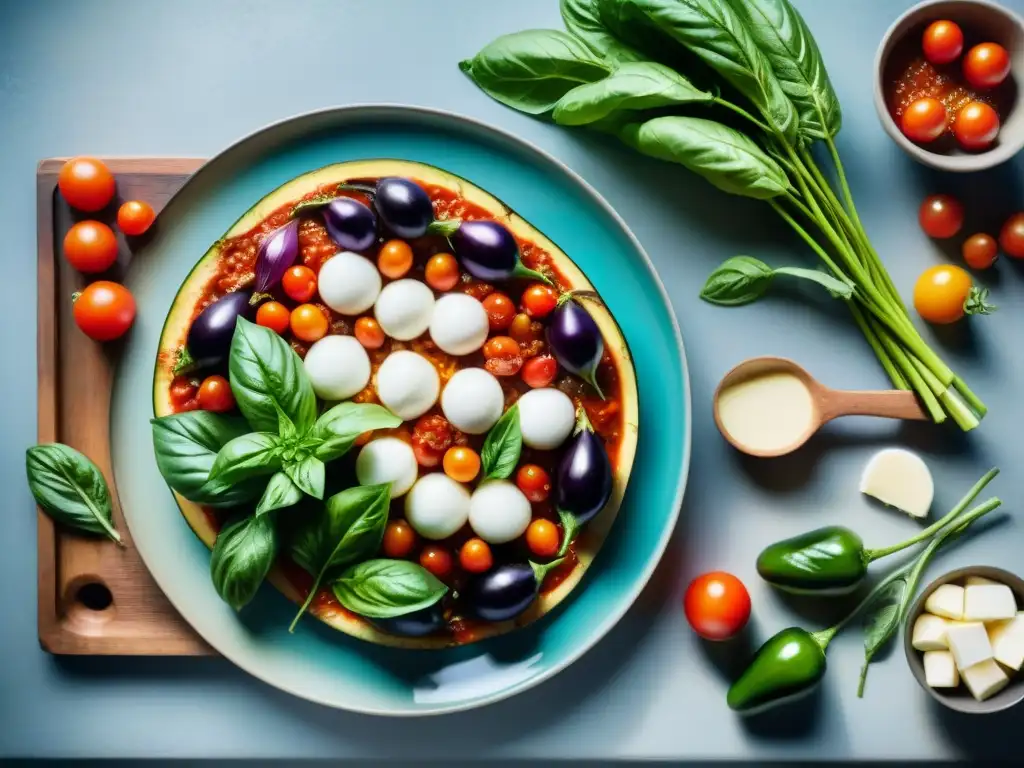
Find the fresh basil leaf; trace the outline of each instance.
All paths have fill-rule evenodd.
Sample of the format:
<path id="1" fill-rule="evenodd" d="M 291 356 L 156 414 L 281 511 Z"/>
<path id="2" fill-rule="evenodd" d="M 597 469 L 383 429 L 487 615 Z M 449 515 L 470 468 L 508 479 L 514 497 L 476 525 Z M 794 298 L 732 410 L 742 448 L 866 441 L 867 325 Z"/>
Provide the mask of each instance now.
<path id="1" fill-rule="evenodd" d="M 746 22 L 747 29 L 759 48 L 765 53 L 783 90 L 794 104 L 798 115 L 800 134 L 810 140 L 832 138 L 840 131 L 842 120 L 841 107 L 827 72 L 819 49 L 803 18 L 788 0 L 745 0 L 733 4 Z"/>
<path id="2" fill-rule="evenodd" d="M 210 482 L 225 484 L 232 484 L 249 478 L 272 474 L 282 467 L 280 439 L 277 435 L 263 432 L 256 432 L 243 435 L 232 440 L 223 446 L 217 454 L 210 472 Z"/>
<path id="3" fill-rule="evenodd" d="M 317 458 L 325 462 L 338 458 L 349 450 L 357 438 L 363 433 L 378 429 L 394 428 L 402 423 L 400 419 L 381 405 L 345 402 L 331 408 L 317 419 L 309 435 L 320 442 L 315 449 Z"/>
<path id="4" fill-rule="evenodd" d="M 443 597 L 448 588 L 419 564 L 405 560 L 376 559 L 362 562 L 348 568 L 333 585 L 335 596 L 345 608 L 357 614 L 370 618 L 390 618 L 406 614 L 431 606 Z"/>
<path id="5" fill-rule="evenodd" d="M 26 453 L 26 469 L 29 487 L 38 505 L 57 522 L 82 532 L 104 535 L 121 544 L 121 537 L 114 527 L 112 516 L 112 502 L 107 484 L 99 468 L 83 454 L 67 445 L 52 443 L 30 447 Z"/>
<path id="6" fill-rule="evenodd" d="M 792 267 L 781 267 L 774 270 L 775 275 L 786 275 L 814 282 L 823 287 L 835 298 L 848 299 L 852 298 L 854 291 L 853 286 L 821 271 L 809 269 Z"/>
<path id="7" fill-rule="evenodd" d="M 597 0 L 560 0 L 560 9 L 564 25 L 569 33 L 580 40 L 597 56 L 608 61 L 620 64 L 627 62 L 640 61 L 644 59 L 644 55 L 614 37 L 601 21 L 597 6 Z"/>
<path id="8" fill-rule="evenodd" d="M 299 437 L 298 431 L 293 421 L 284 412 L 276 402 L 273 403 L 277 413 L 278 423 L 278 434 L 282 441 L 293 441 Z"/>
<path id="9" fill-rule="evenodd" d="M 701 298 L 713 304 L 724 306 L 736 306 L 753 302 L 762 296 L 769 288 L 774 276 L 773 270 L 766 264 L 750 256 L 736 256 L 726 260 L 709 276 L 700 294 Z"/>
<path id="10" fill-rule="evenodd" d="M 237 611 L 251 601 L 274 563 L 278 549 L 278 538 L 270 515 L 250 516 L 234 517 L 218 534 L 211 556 L 211 575 L 214 586 L 221 598 Z"/>
<path id="11" fill-rule="evenodd" d="M 269 329 L 239 318 L 232 341 L 229 362 L 229 373 L 232 392 L 239 408 L 253 429 L 260 432 L 279 432 L 278 407 L 291 421 L 302 434 L 311 427 L 316 417 L 316 398 L 301 359 L 281 336 Z"/>
<path id="12" fill-rule="evenodd" d="M 255 515 L 260 516 L 277 509 L 293 506 L 303 498 L 303 492 L 284 471 L 278 471 L 271 478 L 255 510 Z"/>
<path id="13" fill-rule="evenodd" d="M 263 489 L 262 481 L 255 480 L 232 484 L 210 483 L 209 476 L 218 452 L 227 443 L 249 431 L 244 420 L 201 410 L 197 410 L 151 419 L 154 448 L 159 471 L 169 486 L 191 502 L 217 507 L 229 507 L 247 503 L 259 497 Z"/>
<path id="14" fill-rule="evenodd" d="M 699 89 L 673 70 L 661 64 L 650 62 L 625 63 L 609 76 L 597 82 L 578 86 L 567 93 L 556 104 L 552 116 L 556 123 L 571 126 L 588 124 L 600 121 L 617 112 L 633 111 L 693 103 L 709 103 L 715 100 L 715 95 Z"/>
<path id="15" fill-rule="evenodd" d="M 759 199 L 769 199 L 785 194 L 790 188 L 789 180 L 782 168 L 746 135 L 715 121 L 691 117 L 669 116 L 627 125 L 620 134 L 624 141 L 642 153 L 660 159 L 681 164 L 703 177 L 716 187 L 728 193 Z"/>
<path id="16" fill-rule="evenodd" d="M 909 592 L 906 578 L 896 578 L 876 595 L 870 606 L 870 612 L 867 616 L 864 630 L 865 660 L 860 676 L 857 695 L 862 698 L 870 663 L 877 652 L 891 639 L 898 629 L 903 611 L 903 606 L 907 599 Z"/>
<path id="17" fill-rule="evenodd" d="M 324 462 L 314 456 L 306 456 L 304 459 L 284 465 L 284 471 L 296 486 L 304 493 L 317 499 L 323 499 L 326 475 Z"/>
<path id="18" fill-rule="evenodd" d="M 305 601 L 292 623 L 292 631 L 306 610 L 322 584 L 338 578 L 345 566 L 373 555 L 379 549 L 387 522 L 390 505 L 390 484 L 352 487 L 331 497 L 322 513 L 297 531 L 291 544 L 290 551 L 293 560 L 314 577 L 314 582 Z"/>
<path id="19" fill-rule="evenodd" d="M 593 55 L 582 42 L 561 30 L 541 30 L 524 31 L 501 36 L 487 45 L 471 59 L 460 62 L 459 67 L 488 95 L 507 106 L 526 113 L 538 115 L 550 111 L 561 97 L 575 86 L 601 79 L 610 73 L 610 68 Z"/>
<path id="20" fill-rule="evenodd" d="M 482 447 L 481 456 L 483 479 L 505 479 L 511 476 L 521 456 L 522 442 L 518 404 L 513 404 L 494 425 L 488 433 Z"/>

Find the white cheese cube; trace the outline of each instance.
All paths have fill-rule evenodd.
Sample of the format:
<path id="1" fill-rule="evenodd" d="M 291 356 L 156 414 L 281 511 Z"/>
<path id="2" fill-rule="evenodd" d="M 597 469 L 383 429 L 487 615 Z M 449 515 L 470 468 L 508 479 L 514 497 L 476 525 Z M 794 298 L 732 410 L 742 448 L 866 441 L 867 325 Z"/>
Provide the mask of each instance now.
<path id="1" fill-rule="evenodd" d="M 1012 619 L 993 623 L 987 626 L 987 629 L 995 660 L 1007 667 L 1019 672 L 1024 664 L 1024 612 L 1020 612 Z"/>
<path id="2" fill-rule="evenodd" d="M 977 700 L 982 701 L 997 693 L 1008 684 L 1009 678 L 999 666 L 994 659 L 990 659 L 960 670 L 963 681 Z"/>
<path id="3" fill-rule="evenodd" d="M 988 585 L 995 585 L 1000 583 L 985 577 L 977 576 L 967 576 L 964 587 Z"/>
<path id="4" fill-rule="evenodd" d="M 970 667 L 994 657 L 993 650 L 984 625 L 980 622 L 966 622 L 964 623 L 950 623 L 947 627 L 946 634 L 947 642 L 956 662 L 958 668 L 961 672 Z"/>
<path id="5" fill-rule="evenodd" d="M 964 621 L 992 621 L 1013 619 L 1017 614 L 1017 609 L 1015 597 L 1012 591 L 1008 586 L 1000 584 L 990 585 L 970 585 L 964 591 Z"/>
<path id="6" fill-rule="evenodd" d="M 949 651 L 937 650 L 933 650 L 923 653 L 923 663 L 927 686 L 934 688 L 956 688 L 961 680 L 953 656 Z"/>
<path id="7" fill-rule="evenodd" d="M 964 588 L 954 584 L 942 584 L 929 595 L 925 602 L 925 610 L 935 615 L 955 620 L 963 620 L 964 598 Z"/>
<path id="8" fill-rule="evenodd" d="M 941 617 L 926 613 L 922 613 L 915 622 L 912 633 L 912 646 L 919 651 L 937 651 L 949 649 L 946 638 L 947 620 Z"/>
<path id="9" fill-rule="evenodd" d="M 933 500 L 934 488 L 932 476 L 923 460 L 917 455 L 904 449 L 890 448 L 879 451 L 870 459 L 863 472 L 860 485 L 861 492 L 917 518 L 926 517 Z"/>

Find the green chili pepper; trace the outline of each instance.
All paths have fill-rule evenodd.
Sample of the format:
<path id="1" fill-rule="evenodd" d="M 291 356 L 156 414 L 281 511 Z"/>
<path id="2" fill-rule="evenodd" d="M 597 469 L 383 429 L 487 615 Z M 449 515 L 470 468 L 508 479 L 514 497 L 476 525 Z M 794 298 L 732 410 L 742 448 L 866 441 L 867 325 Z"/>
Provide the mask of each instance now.
<path id="1" fill-rule="evenodd" d="M 827 667 L 825 651 L 831 637 L 830 630 L 820 633 L 811 633 L 799 627 L 790 627 L 779 632 L 764 643 L 758 651 L 749 667 L 730 688 L 727 695 L 728 706 L 735 711 L 750 714 L 811 692 L 823 678 Z"/>

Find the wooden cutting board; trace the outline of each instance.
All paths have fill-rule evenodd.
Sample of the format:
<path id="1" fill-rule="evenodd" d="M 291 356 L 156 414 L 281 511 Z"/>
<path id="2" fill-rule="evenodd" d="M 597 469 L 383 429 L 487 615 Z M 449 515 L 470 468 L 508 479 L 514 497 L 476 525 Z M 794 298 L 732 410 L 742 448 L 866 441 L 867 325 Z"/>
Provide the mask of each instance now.
<path id="1" fill-rule="evenodd" d="M 140 199 L 152 205 L 157 213 L 203 161 L 198 159 L 104 159 L 117 179 L 117 199 L 106 209 L 93 215 L 72 211 L 56 189 L 63 158 L 43 160 L 37 170 L 38 281 L 37 353 L 38 357 L 38 441 L 70 444 L 91 458 L 103 471 L 114 497 L 114 518 L 126 545 L 122 548 L 107 540 L 86 538 L 55 525 L 45 514 L 38 512 L 38 628 L 41 647 L 54 654 L 166 655 L 203 655 L 215 653 L 177 613 L 154 582 L 135 549 L 120 510 L 112 475 L 109 445 L 109 411 L 112 377 L 119 351 L 117 344 L 100 345 L 85 337 L 73 322 L 71 295 L 98 277 L 119 281 L 133 253 L 145 240 L 118 235 L 120 247 L 118 263 L 107 275 L 81 276 L 61 256 L 61 242 L 74 221 L 93 217 L 114 227 L 117 207 L 123 200 Z"/>

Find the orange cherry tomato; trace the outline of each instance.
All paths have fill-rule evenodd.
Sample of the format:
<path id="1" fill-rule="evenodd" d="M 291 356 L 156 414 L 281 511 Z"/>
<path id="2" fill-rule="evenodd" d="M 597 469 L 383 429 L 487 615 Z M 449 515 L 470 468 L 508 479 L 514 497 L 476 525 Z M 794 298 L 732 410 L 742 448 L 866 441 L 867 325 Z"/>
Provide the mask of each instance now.
<path id="1" fill-rule="evenodd" d="M 480 538 L 471 538 L 464 543 L 459 554 L 460 563 L 463 569 L 471 573 L 484 573 L 493 566 L 493 557 L 489 545 Z"/>
<path id="2" fill-rule="evenodd" d="M 73 316 L 78 327 L 89 337 L 98 341 L 110 341 L 123 335 L 132 325 L 136 312 L 135 300 L 129 290 L 122 285 L 108 281 L 97 281 L 89 285 L 73 298 Z"/>
<path id="3" fill-rule="evenodd" d="M 460 277 L 460 272 L 458 263 L 454 256 L 448 253 L 437 253 L 426 262 L 424 276 L 426 282 L 432 289 L 443 292 L 451 290 L 458 284 Z"/>
<path id="4" fill-rule="evenodd" d="M 120 230 L 125 234 L 131 236 L 138 236 L 146 232 L 153 223 L 156 215 L 153 209 L 149 204 L 142 201 L 133 200 L 123 203 L 120 207 L 117 214 L 117 223 Z"/>
<path id="5" fill-rule="evenodd" d="M 284 334 L 288 329 L 290 325 L 290 311 L 281 303 L 274 301 L 269 301 L 260 305 L 256 314 L 256 324 L 269 328 L 279 334 Z"/>
<path id="6" fill-rule="evenodd" d="M 109 269 L 116 261 L 118 253 L 117 239 L 110 227 L 100 222 L 88 220 L 75 223 L 68 231 L 63 242 L 64 255 L 68 262 L 77 270 L 84 273 L 98 273 Z"/>
<path id="7" fill-rule="evenodd" d="M 421 566 L 438 578 L 442 579 L 448 576 L 451 572 L 453 565 L 453 560 L 452 556 L 448 550 L 438 545 L 431 545 L 423 549 L 420 555 L 420 562 Z"/>
<path id="8" fill-rule="evenodd" d="M 519 469 L 516 475 L 516 485 L 529 501 L 536 503 L 543 502 L 548 498 L 551 488 L 551 479 L 547 471 L 535 464 L 526 464 Z"/>
<path id="9" fill-rule="evenodd" d="M 914 306 L 922 318 L 928 322 L 936 324 L 946 324 L 955 322 L 965 315 L 965 303 L 970 295 L 972 287 L 972 279 L 966 271 L 959 267 L 951 265 L 938 265 L 925 270 L 919 278 L 914 289 Z"/>
<path id="10" fill-rule="evenodd" d="M 542 388 L 550 386 L 556 377 L 558 366 L 556 361 L 551 355 L 541 355 L 529 359 L 523 364 L 521 375 L 524 381 L 532 388 Z"/>
<path id="11" fill-rule="evenodd" d="M 1024 213 L 1017 213 L 1008 218 L 1002 227 L 999 240 L 1000 246 L 1005 253 L 1011 257 L 1018 259 L 1024 258 Z"/>
<path id="12" fill-rule="evenodd" d="M 552 557 L 558 552 L 560 541 L 560 535 L 558 527 L 550 520 L 539 518 L 532 521 L 528 527 L 526 533 L 527 545 L 531 552 L 539 557 Z"/>
<path id="13" fill-rule="evenodd" d="M 485 360 L 484 368 L 495 376 L 511 376 L 517 374 L 523 365 L 523 359 L 519 345 L 515 339 L 505 336 L 497 336 L 491 338 L 484 344 L 483 353 Z"/>
<path id="14" fill-rule="evenodd" d="M 901 121 L 901 131 L 911 140 L 918 143 L 928 143 L 938 138 L 945 132 L 947 125 L 947 111 L 944 105 L 938 99 L 926 97 L 915 101 L 904 111 Z"/>
<path id="15" fill-rule="evenodd" d="M 378 267 L 381 273 L 388 278 L 395 279 L 401 278 L 409 272 L 413 263 L 413 253 L 411 247 L 405 241 L 394 239 L 383 244 L 378 255 Z"/>
<path id="16" fill-rule="evenodd" d="M 443 471 L 452 479 L 461 483 L 469 483 L 478 475 L 481 465 L 481 458 L 472 448 L 461 446 L 453 446 L 446 451 L 443 458 Z"/>
<path id="17" fill-rule="evenodd" d="M 953 123 L 953 133 L 959 143 L 966 149 L 975 150 L 985 149 L 996 139 L 1000 126 L 1000 120 L 994 109 L 984 102 L 970 102 L 959 111 Z"/>
<path id="18" fill-rule="evenodd" d="M 103 209 L 113 198 L 115 191 L 115 180 L 109 169 L 102 161 L 87 157 L 77 157 L 67 161 L 62 167 L 58 179 L 58 186 L 63 197 L 74 208 L 88 212 L 94 212 Z"/>
<path id="19" fill-rule="evenodd" d="M 417 539 L 416 533 L 408 522 L 403 519 L 390 521 L 386 526 L 382 541 L 382 551 L 388 558 L 405 558 L 411 553 L 415 546 Z"/>
<path id="20" fill-rule="evenodd" d="M 515 306 L 511 299 L 505 294 L 498 292 L 494 292 L 485 297 L 482 302 L 488 316 L 490 330 L 504 330 L 510 327 L 517 314 Z"/>
<path id="21" fill-rule="evenodd" d="M 966 264 L 975 269 L 986 269 L 992 266 L 996 260 L 998 253 L 998 247 L 996 241 L 992 236 L 985 233 L 977 233 L 966 239 L 962 246 L 962 255 Z"/>
<path id="22" fill-rule="evenodd" d="M 282 277 L 281 282 L 284 292 L 293 300 L 300 303 L 309 301 L 317 293 L 317 277 L 311 268 L 303 265 L 296 265 L 289 268 Z"/>
<path id="23" fill-rule="evenodd" d="M 303 304 L 292 310 L 290 317 L 290 325 L 292 333 L 300 340 L 308 342 L 316 342 L 327 334 L 329 323 L 327 316 L 317 306 L 310 304 Z"/>
<path id="24" fill-rule="evenodd" d="M 215 412 L 226 412 L 232 410 L 235 406 L 235 400 L 228 381 L 225 377 L 218 375 L 211 375 L 204 380 L 200 386 L 198 394 L 199 407 L 204 410 Z"/>
<path id="25" fill-rule="evenodd" d="M 947 64 L 959 57 L 963 49 L 964 37 L 961 29 L 955 22 L 947 20 L 938 20 L 930 24 L 924 31 L 922 42 L 923 51 L 928 61 L 934 64 Z"/>
<path id="26" fill-rule="evenodd" d="M 527 344 L 539 337 L 534 327 L 534 322 L 526 313 L 518 313 L 513 319 L 508 329 L 509 336 L 521 344 Z"/>
<path id="27" fill-rule="evenodd" d="M 965 78 L 972 87 L 979 89 L 988 89 L 996 87 L 1003 82 L 1010 73 L 1011 65 L 1009 54 L 1005 48 L 997 43 L 987 42 L 972 47 L 965 56 L 963 62 L 963 71 Z"/>
<path id="28" fill-rule="evenodd" d="M 964 220 L 964 212 L 963 205 L 955 198 L 949 195 L 937 194 L 928 197 L 924 200 L 919 210 L 919 223 L 923 231 L 930 237 L 938 239 L 945 239 L 953 237 L 959 232 Z"/>
<path id="29" fill-rule="evenodd" d="M 732 574 L 718 571 L 704 574 L 694 579 L 687 588 L 684 598 L 684 607 L 687 620 L 698 635 L 707 640 L 726 640 L 738 634 L 748 622 L 751 610 L 750 596 L 744 584 Z"/>
<path id="30" fill-rule="evenodd" d="M 541 318 L 553 311 L 557 305 L 558 297 L 557 291 L 550 286 L 540 283 L 536 283 L 528 287 L 524 292 L 522 298 L 522 304 L 525 311 L 531 318 Z"/>
<path id="31" fill-rule="evenodd" d="M 361 317 L 356 320 L 354 327 L 354 336 L 365 349 L 379 349 L 384 343 L 386 339 L 385 335 L 377 320 L 371 317 Z"/>

